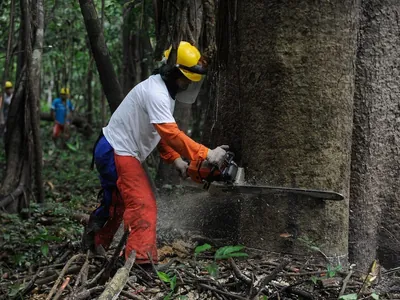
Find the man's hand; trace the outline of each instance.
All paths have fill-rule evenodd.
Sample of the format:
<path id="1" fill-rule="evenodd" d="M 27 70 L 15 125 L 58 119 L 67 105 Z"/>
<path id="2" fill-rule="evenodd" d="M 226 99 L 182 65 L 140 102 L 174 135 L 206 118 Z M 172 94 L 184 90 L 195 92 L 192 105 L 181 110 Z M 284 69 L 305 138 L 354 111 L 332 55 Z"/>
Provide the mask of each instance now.
<path id="1" fill-rule="evenodd" d="M 226 154 L 226 150 L 230 149 L 228 145 L 222 145 L 212 150 L 210 149 L 208 150 L 207 159 L 208 162 L 219 167 L 223 164 Z"/>
<path id="2" fill-rule="evenodd" d="M 181 178 L 186 179 L 188 177 L 187 174 L 188 163 L 184 161 L 181 157 L 178 157 L 173 163 L 173 164 L 178 172 Z"/>

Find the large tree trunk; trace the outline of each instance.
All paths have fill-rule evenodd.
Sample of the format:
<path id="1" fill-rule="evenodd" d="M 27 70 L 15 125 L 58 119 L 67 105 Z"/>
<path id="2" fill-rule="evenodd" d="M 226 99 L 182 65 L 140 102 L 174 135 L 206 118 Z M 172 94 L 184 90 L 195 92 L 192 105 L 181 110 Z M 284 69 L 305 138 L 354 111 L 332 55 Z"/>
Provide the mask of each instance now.
<path id="1" fill-rule="evenodd" d="M 312 188 L 336 191 L 345 194 L 346 200 L 341 202 L 328 202 L 297 196 L 276 196 L 251 198 L 242 203 L 242 210 L 240 218 L 240 240 L 248 246 L 286 252 L 304 251 L 304 246 L 317 246 L 330 257 L 346 260 L 348 247 L 348 202 L 350 175 L 350 158 L 356 41 L 358 22 L 358 1 L 350 0 L 333 2 L 326 0 L 315 2 L 304 1 L 289 3 L 275 0 L 271 1 L 220 1 L 217 37 L 219 72 L 213 82 L 216 93 L 214 109 L 208 122 L 212 130 L 211 142 L 215 145 L 239 139 L 241 145 L 235 147 L 239 155 L 237 159 L 246 169 L 249 182 L 281 186 Z M 293 241 L 279 237 L 283 233 L 291 233 Z"/>
<path id="2" fill-rule="evenodd" d="M 79 0 L 80 6 L 90 42 L 93 54 L 97 67 L 101 83 L 109 104 L 111 112 L 113 113 L 123 99 L 123 93 L 116 74 L 112 64 L 108 49 L 106 45 L 100 20 L 99 19 L 93 2 L 89 0 Z"/>
<path id="3" fill-rule="evenodd" d="M 21 14 L 21 23 L 20 40 L 21 47 L 24 51 L 23 56 L 20 56 L 19 63 L 22 66 L 19 72 L 19 79 L 16 85 L 16 91 L 11 103 L 7 123 L 7 130 L 5 140 L 6 160 L 7 158 L 6 171 L 0 192 L 3 196 L 0 200 L 0 207 L 9 212 L 19 212 L 21 209 L 29 207 L 29 197 L 27 193 L 32 188 L 31 178 L 32 170 L 35 170 L 36 195 L 38 201 L 43 201 L 43 193 L 41 183 L 41 165 L 42 161 L 38 127 L 38 99 L 36 94 L 39 89 L 33 84 L 32 75 L 36 76 L 40 66 L 40 54 L 36 52 L 32 58 L 32 50 L 31 37 L 34 36 L 37 43 L 42 43 L 43 33 L 43 8 L 41 0 L 31 6 L 27 0 L 20 0 Z M 35 23 L 38 30 L 32 36 L 31 17 L 30 13 L 34 8 L 38 9 L 36 16 Z"/>
<path id="4" fill-rule="evenodd" d="M 400 43 L 398 17 L 400 13 L 400 5 L 399 1 L 385 0 L 376 1 L 370 0 L 362 0 L 362 9 L 358 51 L 355 101 L 354 106 L 354 125 L 353 134 L 350 215 L 350 237 L 349 244 L 350 256 L 360 269 L 367 270 L 378 251 L 380 261 L 388 268 L 400 264 L 400 245 L 399 241 L 400 231 L 400 190 L 398 162 L 400 158 L 399 145 L 399 129 L 396 121 L 400 115 L 399 100 L 400 94 L 399 75 L 398 71 L 400 63 L 399 52 Z"/>

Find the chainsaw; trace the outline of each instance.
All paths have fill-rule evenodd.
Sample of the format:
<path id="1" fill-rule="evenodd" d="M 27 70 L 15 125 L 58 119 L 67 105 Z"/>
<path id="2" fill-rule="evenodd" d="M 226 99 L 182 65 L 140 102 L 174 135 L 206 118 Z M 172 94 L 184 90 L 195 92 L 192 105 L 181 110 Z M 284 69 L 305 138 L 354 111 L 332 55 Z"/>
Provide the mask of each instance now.
<path id="1" fill-rule="evenodd" d="M 205 160 L 191 161 L 188 167 L 187 172 L 188 177 L 193 181 L 197 183 L 204 184 L 204 189 L 209 190 L 211 186 L 213 189 L 217 189 L 226 192 L 261 195 L 270 194 L 280 194 L 282 193 L 300 195 L 327 200 L 332 200 L 339 201 L 344 199 L 343 195 L 332 191 L 328 191 L 311 189 L 272 186 L 262 185 L 253 185 L 245 183 L 244 173 L 244 169 L 238 166 L 234 161 L 234 152 L 227 151 L 223 164 L 219 167 L 212 165 Z"/>

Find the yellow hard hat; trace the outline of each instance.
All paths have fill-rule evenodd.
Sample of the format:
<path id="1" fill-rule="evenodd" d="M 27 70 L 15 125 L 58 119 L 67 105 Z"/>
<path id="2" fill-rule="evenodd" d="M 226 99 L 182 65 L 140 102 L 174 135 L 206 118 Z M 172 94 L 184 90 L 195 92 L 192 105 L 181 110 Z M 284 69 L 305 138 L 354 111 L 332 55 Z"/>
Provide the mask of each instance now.
<path id="1" fill-rule="evenodd" d="M 5 88 L 12 88 L 13 86 L 12 82 L 8 81 L 6 81 L 5 84 Z"/>
<path id="2" fill-rule="evenodd" d="M 69 95 L 70 93 L 70 92 L 69 88 L 63 88 L 65 87 L 61 88 L 60 93 L 62 95 Z"/>
<path id="3" fill-rule="evenodd" d="M 177 50 L 177 54 L 176 65 L 183 74 L 190 80 L 196 82 L 200 81 L 202 79 L 202 75 L 206 73 L 206 69 L 199 63 L 200 58 L 201 60 L 201 55 L 199 51 L 196 47 L 185 41 L 181 41 L 179 45 Z M 163 53 L 167 60 L 171 51 L 172 47 L 171 47 Z"/>

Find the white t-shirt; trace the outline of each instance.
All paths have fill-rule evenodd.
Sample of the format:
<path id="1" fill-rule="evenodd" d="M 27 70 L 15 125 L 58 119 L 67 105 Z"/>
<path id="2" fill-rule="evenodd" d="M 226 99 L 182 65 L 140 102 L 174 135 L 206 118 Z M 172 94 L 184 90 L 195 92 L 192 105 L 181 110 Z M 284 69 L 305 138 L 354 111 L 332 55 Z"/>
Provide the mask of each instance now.
<path id="1" fill-rule="evenodd" d="M 113 114 L 107 126 L 103 128 L 103 133 L 107 140 L 114 149 L 115 153 L 122 156 L 132 156 L 143 162 L 158 144 L 161 138 L 152 124 L 169 123 L 176 123 L 173 114 L 175 102 L 170 96 L 168 90 L 160 75 L 152 75 L 146 80 L 135 86 L 127 95 Z"/>
<path id="2" fill-rule="evenodd" d="M 7 95 L 5 92 L 4 97 L 4 102 L 5 104 L 10 105 L 11 103 L 11 101 L 13 94 Z"/>

